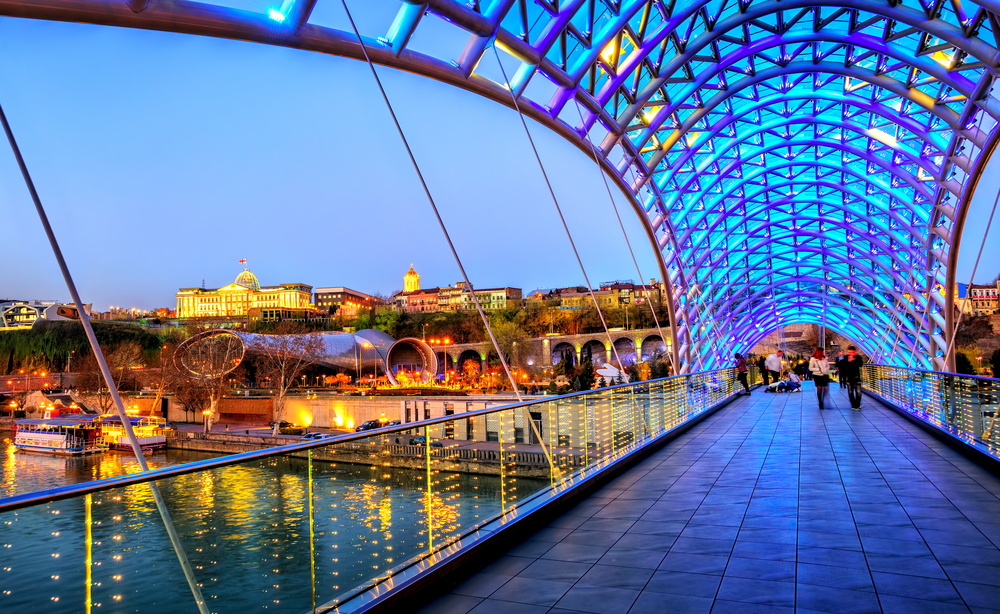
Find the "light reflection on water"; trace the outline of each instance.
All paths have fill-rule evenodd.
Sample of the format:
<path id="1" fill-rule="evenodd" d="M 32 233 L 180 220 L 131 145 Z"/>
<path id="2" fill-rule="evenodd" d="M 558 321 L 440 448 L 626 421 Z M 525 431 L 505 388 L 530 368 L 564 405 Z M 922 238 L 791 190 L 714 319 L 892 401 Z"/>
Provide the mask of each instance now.
<path id="1" fill-rule="evenodd" d="M 105 453 L 80 456 L 64 456 L 36 453 L 17 453 L 11 436 L 5 436 L 0 441 L 3 457 L 2 468 L 0 472 L 0 497 L 5 497 L 137 472 L 140 468 L 134 454 L 128 451 L 109 451 Z M 217 454 L 180 450 L 159 450 L 145 456 L 150 469 L 217 457 Z"/>
<path id="2" fill-rule="evenodd" d="M 212 612 L 238 612 L 261 610 L 304 612 L 312 608 L 312 574 L 316 577 L 317 604 L 322 604 L 429 549 L 428 516 L 435 546 L 480 519 L 495 515 L 500 509 L 500 480 L 496 477 L 434 471 L 435 492 L 428 496 L 426 471 L 350 464 L 313 463 L 314 561 L 310 560 L 308 464 L 305 459 L 279 457 L 161 480 L 159 486 Z M 148 485 L 141 484 L 93 494 L 93 612 L 164 612 L 195 611 L 193 600 L 152 499 Z M 0 515 L 0 611 L 84 612 L 85 601 L 85 521 L 83 500 L 72 500 Z M 21 492 L 125 472 L 136 462 L 123 452 L 79 458 L 59 458 L 22 454 L 12 455 L 5 450 L 3 487 Z M 150 465 L 177 464 L 211 455 L 169 450 L 150 457 Z M 548 485 L 546 480 L 518 479 L 517 484 L 523 495 Z"/>

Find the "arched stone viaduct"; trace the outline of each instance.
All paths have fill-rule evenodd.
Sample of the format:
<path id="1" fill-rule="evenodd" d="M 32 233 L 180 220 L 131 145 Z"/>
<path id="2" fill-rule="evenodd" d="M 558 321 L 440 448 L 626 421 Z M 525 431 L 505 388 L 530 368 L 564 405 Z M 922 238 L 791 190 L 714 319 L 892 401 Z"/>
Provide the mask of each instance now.
<path id="1" fill-rule="evenodd" d="M 574 335 L 556 335 L 528 339 L 529 349 L 527 359 L 529 366 L 547 368 L 559 363 L 564 354 L 571 352 L 575 365 L 589 358 L 598 365 L 617 361 L 607 334 L 601 333 Z M 610 335 L 621 359 L 626 365 L 658 355 L 664 355 L 673 342 L 668 338 L 665 344 L 658 329 L 611 330 Z M 495 356 L 496 352 L 491 343 L 487 342 L 434 346 L 438 358 L 439 370 L 459 368 L 467 360 L 475 360 L 481 365 L 485 364 L 491 355 Z"/>

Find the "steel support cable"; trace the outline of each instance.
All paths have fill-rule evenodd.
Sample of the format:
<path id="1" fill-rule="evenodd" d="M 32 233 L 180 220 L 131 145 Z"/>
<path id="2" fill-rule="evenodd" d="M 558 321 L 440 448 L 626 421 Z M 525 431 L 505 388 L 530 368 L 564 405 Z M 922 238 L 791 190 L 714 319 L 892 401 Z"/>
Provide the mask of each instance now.
<path id="1" fill-rule="evenodd" d="M 895 335 L 892 346 L 887 359 L 884 364 L 891 365 L 895 355 L 902 332 L 903 326 L 903 318 L 900 312 L 899 298 L 893 297 L 894 310 L 892 322 L 896 328 Z M 886 349 L 888 345 L 888 334 L 883 336 L 883 341 L 880 345 L 879 350 L 879 357 L 884 357 Z"/>
<path id="2" fill-rule="evenodd" d="M 970 297 L 971 286 L 973 282 L 992 223 L 997 207 L 1000 202 L 1000 190 L 999 188 L 986 226 L 984 232 L 984 236 L 977 254 L 966 293 L 966 306 L 971 298 Z M 951 337 L 949 342 L 943 359 L 949 368 L 953 368 L 952 362 L 949 358 L 952 354 L 958 330 L 964 315 L 965 309 L 961 308 L 954 328 L 951 332 Z M 930 295 L 928 295 L 928 312 L 931 299 Z M 928 313 L 928 322 L 930 322 L 930 313 Z"/>
<path id="3" fill-rule="evenodd" d="M 885 335 L 879 335 L 879 338 L 875 354 L 870 358 L 873 362 L 877 363 L 885 358 L 885 352 L 889 334 L 887 331 Z M 892 313 L 891 320 L 891 325 L 897 328 L 895 311 Z M 894 309 L 896 308 L 894 304 Z"/>
<path id="4" fill-rule="evenodd" d="M 493 45 L 494 53 L 504 78 L 505 86 L 510 93 L 516 111 L 524 129 L 554 204 L 584 277 L 590 295 L 597 309 L 601 322 L 622 372 L 625 366 L 616 348 L 586 271 L 550 181 L 523 115 L 518 102 L 498 53 L 496 41 Z"/>
<path id="5" fill-rule="evenodd" d="M 3 110 L 0 105 L 0 119 L 7 138 L 48 239 L 69 292 L 76 306 L 85 333 L 117 411 L 141 470 L 146 473 L 149 469 L 127 414 L 115 383 L 84 307 L 76 286 L 27 167 L 9 123 Z M 206 603 L 158 487 L 156 483 L 151 481 L 149 485 L 157 508 L 198 608 L 202 614 L 209 614 Z"/>
<path id="6" fill-rule="evenodd" d="M 358 29 L 355 23 L 345 0 L 341 0 L 343 6 L 371 71 L 401 139 L 447 242 L 466 283 L 466 287 L 470 293 L 505 372 L 518 402 L 523 402 L 518 385 L 498 344 L 491 327 L 459 256 L 428 187 L 386 93 Z M 554 463 L 534 420 L 529 419 L 531 427 L 550 466 L 550 472 L 554 472 Z M 447 368 L 447 358 L 445 358 L 445 368 Z"/>
<path id="7" fill-rule="evenodd" d="M 920 330 L 922 322 L 917 321 L 916 336 L 907 363 L 907 367 L 911 369 L 916 356 L 917 350 L 920 346 Z M 928 327 L 928 334 L 927 336 L 929 349 L 933 352 L 933 336 L 930 329 L 931 323 L 929 314 L 930 310 L 930 297 L 928 293 L 923 322 L 927 323 Z M 933 357 L 931 367 L 933 367 Z"/>
<path id="8" fill-rule="evenodd" d="M 455 260 L 463 276 L 467 288 L 470 293 L 505 372 L 518 402 L 523 402 L 518 385 L 499 346 L 491 327 L 450 236 L 417 162 L 386 93 L 351 13 L 345 0 L 340 0 L 366 60 L 412 164 Z M 554 463 L 534 420 L 529 419 L 531 427 L 550 466 L 550 472 L 554 472 Z M 447 357 L 445 357 L 445 368 L 447 368 Z"/>
<path id="9" fill-rule="evenodd" d="M 589 135 L 589 131 L 585 131 L 584 135 L 591 148 L 595 164 L 604 183 L 610 201 L 612 205 L 634 264 L 641 283 L 644 287 L 645 282 L 641 272 L 618 210 L 606 176 L 600 164 L 596 148 Z M 664 350 L 666 351 L 665 337 L 655 310 L 647 295 L 647 301 L 657 329 L 664 344 Z M 582 112 L 578 99 L 574 95 L 574 100 L 582 126 L 584 123 Z M 673 362 L 671 352 L 665 352 L 676 373 L 677 367 Z M 663 280 L 664 285 L 670 280 Z M 671 343 L 676 343 L 676 338 Z"/>
<path id="10" fill-rule="evenodd" d="M 677 310 L 675 304 L 674 319 L 677 320 L 677 312 L 679 311 L 685 313 L 684 322 L 684 326 L 686 327 L 688 339 L 691 339 L 691 330 L 690 323 L 687 312 L 687 304 L 684 309 Z M 639 183 L 635 170 L 635 166 L 629 163 L 628 170 L 632 175 L 632 185 L 638 185 Z M 590 132 L 586 131 L 587 141 L 591 144 L 591 148 L 593 148 L 593 141 L 590 140 Z M 678 261 L 678 267 L 679 265 L 679 257 L 675 249 L 674 259 Z M 680 365 L 674 365 L 675 372 L 680 372 Z M 663 280 L 664 284 L 672 283 L 668 277 Z M 672 324 L 675 331 L 677 330 L 677 322 L 675 321 Z M 674 344 L 679 344 L 681 339 L 674 339 Z M 577 100 L 577 112 L 580 113 L 579 105 L 581 104 Z M 698 359 L 700 365 L 701 363 L 701 357 L 699 354 Z M 581 113 L 580 121 L 583 123 L 583 117 Z M 653 190 L 654 199 L 656 194 L 655 190 Z M 594 154 L 596 157 L 597 153 L 595 148 Z M 621 218 L 619 216 L 619 223 L 621 222 Z M 584 128 L 586 128 L 586 124 L 584 124 Z M 617 206 L 615 211 L 617 214 Z M 665 222 L 663 226 L 667 226 Z M 688 346 L 693 345 L 689 343 Z M 680 355 L 678 351 L 678 358 Z M 626 243 L 628 240 L 626 237 Z"/>
<path id="11" fill-rule="evenodd" d="M 709 351 L 713 352 L 720 367 L 724 364 L 724 360 L 726 353 L 720 350 L 719 333 L 723 330 L 719 324 L 715 314 L 714 304 L 708 306 L 702 298 L 704 295 L 699 291 L 698 300 L 685 305 L 683 311 L 687 314 L 692 304 L 699 303 L 705 305 L 712 323 L 714 335 L 706 335 Z M 636 173 L 635 165 L 629 164 L 629 172 L 631 173 L 633 184 L 639 183 Z M 700 287 L 702 280 L 701 276 L 697 270 L 693 273 L 695 277 L 694 284 Z M 690 338 L 691 325 L 690 318 L 686 316 L 685 324 L 688 328 L 688 334 Z M 691 299 L 690 291 L 685 291 L 686 298 Z M 703 365 L 701 354 L 697 355 L 699 363 Z M 677 259 L 679 264 L 679 255 L 675 254 L 675 259 Z M 731 309 L 731 302 L 728 307 Z"/>
<path id="12" fill-rule="evenodd" d="M 366 60 L 403 144 L 434 213 L 455 260 L 461 272 L 467 288 L 471 295 L 488 334 L 519 402 L 523 401 L 516 382 L 501 351 L 482 307 L 450 236 L 445 224 L 403 131 L 371 59 L 366 46 L 345 0 L 340 0 Z"/>
<path id="13" fill-rule="evenodd" d="M 724 361 L 719 357 L 724 355 L 719 349 L 718 335 L 713 336 L 707 336 L 709 348 L 715 355 L 720 368 Z M 685 313 L 685 325 L 687 329 L 688 338 L 694 340 L 691 336 L 691 321 L 689 315 L 689 311 L 692 303 L 685 304 L 683 309 L 679 310 Z M 708 313 L 714 327 L 713 330 L 717 331 L 721 329 L 715 316 L 714 309 L 710 309 Z M 638 184 L 638 178 L 636 174 L 635 166 L 630 164 L 629 168 L 634 186 Z M 696 270 L 695 275 L 695 285 L 699 285 L 700 281 L 700 277 Z M 701 354 L 696 355 L 699 365 L 704 366 Z M 684 291 L 685 298 L 691 300 L 690 289 Z M 678 266 L 680 266 L 679 254 L 675 254 L 674 257 L 678 262 Z M 670 283 L 670 280 L 665 279 L 663 283 Z M 698 302 L 704 303 L 704 301 L 699 300 Z M 675 338 L 674 342 L 679 342 Z M 700 349 L 702 344 L 698 344 Z M 589 141 L 589 133 L 587 135 Z"/>

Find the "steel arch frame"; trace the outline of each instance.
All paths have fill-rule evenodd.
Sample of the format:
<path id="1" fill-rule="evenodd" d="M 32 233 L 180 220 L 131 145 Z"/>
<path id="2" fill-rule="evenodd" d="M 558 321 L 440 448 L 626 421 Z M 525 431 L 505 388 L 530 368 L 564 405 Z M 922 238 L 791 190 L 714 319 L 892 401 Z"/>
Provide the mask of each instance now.
<path id="1" fill-rule="evenodd" d="M 739 121 L 746 115 L 769 108 L 773 102 L 759 104 L 753 108 L 742 111 L 740 116 L 727 115 L 724 121 L 713 124 L 708 134 L 713 137 L 724 129 Z M 863 109 L 867 112 L 878 115 L 887 120 L 894 120 L 889 113 L 879 107 L 863 107 L 854 101 L 842 100 L 834 103 Z M 905 129 L 917 136 L 928 145 L 938 150 L 942 156 L 946 154 L 928 133 L 916 127 L 907 125 Z M 698 147 L 689 147 L 675 163 L 677 166 L 681 165 L 699 150 L 707 141 L 700 142 Z M 822 121 L 829 123 L 834 120 L 822 117 L 818 117 L 789 119 L 789 123 L 816 122 Z M 841 121 L 839 126 L 860 132 L 859 127 L 847 122 Z M 741 142 L 746 139 L 739 137 L 733 137 L 730 142 Z M 911 157 L 917 155 L 906 150 Z M 780 102 L 787 102 L 789 98 L 784 98 Z M 803 97 L 797 99 L 802 100 L 807 98 Z"/>
<path id="2" fill-rule="evenodd" d="M 775 310 L 775 321 L 771 327 L 775 328 L 794 323 L 811 323 L 825 326 L 851 339 L 871 356 L 875 356 L 878 352 L 874 345 L 869 345 L 866 338 L 861 330 L 856 330 L 849 333 L 840 325 L 816 317 L 814 313 L 801 313 L 800 306 L 804 301 L 795 301 L 785 304 Z M 744 334 L 747 339 L 755 345 L 761 339 L 768 334 L 768 330 L 759 329 L 756 333 L 750 334 L 751 327 L 746 327 L 737 331 Z M 785 312 L 794 309 L 799 312 L 791 319 L 783 318 Z M 834 308 L 839 307 L 834 304 Z"/>
<path id="3" fill-rule="evenodd" d="M 940 152 L 940 162 L 921 152 L 936 169 L 919 166 L 937 192 L 925 203 L 910 204 L 910 213 L 927 223 L 920 237 L 926 261 L 912 264 L 914 278 L 927 278 L 923 302 L 915 292 L 913 306 L 934 349 L 922 361 L 951 359 L 943 354 L 941 333 L 952 326 L 955 268 L 969 201 L 999 138 L 1000 105 L 988 94 L 999 68 L 1000 26 L 997 0 L 919 0 L 917 8 L 903 7 L 899 0 L 732 0 L 667 3 L 663 0 L 604 0 L 596 14 L 594 0 L 570 0 L 559 3 L 474 0 L 471 4 L 455 0 L 405 0 L 384 37 L 366 39 L 374 61 L 457 85 L 512 108 L 511 91 L 475 71 L 493 39 L 521 63 L 511 82 L 522 111 L 590 154 L 588 135 L 598 120 L 608 132 L 596 149 L 603 170 L 629 198 L 653 247 L 663 255 L 658 262 L 666 287 L 676 361 L 706 366 L 701 357 L 691 357 L 692 343 L 704 344 L 704 326 L 691 290 L 702 296 L 699 271 L 685 271 L 693 256 L 678 239 L 675 222 L 688 211 L 676 211 L 662 198 L 683 164 L 660 170 L 667 151 L 680 144 L 687 160 L 694 160 L 700 149 L 747 116 L 745 112 L 712 126 L 712 135 L 689 153 L 683 142 L 703 118 L 740 100 L 737 92 L 752 88 L 754 94 L 769 86 L 768 81 L 806 72 L 814 75 L 812 92 L 788 90 L 786 98 L 830 99 L 837 75 L 846 79 L 841 105 L 865 101 L 848 87 L 854 78 L 894 95 L 908 131 L 920 124 L 913 119 L 925 111 L 945 122 L 946 129 L 931 121 L 921 135 Z M 141 0 L 0 0 L 1 15 L 161 30 L 258 42 L 361 59 L 360 45 L 345 33 L 308 23 L 316 0 L 286 0 L 280 25 L 260 14 L 181 0 L 151 3 Z M 468 41 L 454 62 L 413 52 L 406 47 L 426 15 L 438 16 L 470 33 Z M 679 122 L 657 103 L 658 129 L 645 124 L 638 146 L 630 137 L 633 122 L 670 81 L 698 83 L 675 109 L 692 114 Z M 772 65 L 739 81 L 741 87 L 716 90 L 711 82 L 741 58 Z M 823 43 L 854 46 L 841 65 L 826 61 L 838 48 L 807 65 L 790 62 L 808 46 Z M 670 145 L 653 165 L 643 157 L 643 147 L 669 119 L 674 127 Z M 556 88 L 546 104 L 525 94 L 532 79 L 548 80 Z M 559 118 L 571 98 L 587 111 L 576 126 Z M 775 42 L 803 46 L 788 59 L 764 57 Z M 756 54 L 717 54 L 719 47 L 741 37 Z M 876 151 L 861 158 L 909 185 L 902 168 L 875 162 Z M 890 77 L 900 66 L 884 69 L 887 56 L 910 68 L 905 82 Z M 893 212 L 899 200 L 890 194 L 882 209 Z M 775 187 L 769 184 L 753 197 L 769 199 Z M 906 225 L 912 238 L 921 227 L 915 220 Z M 858 68 L 875 56 L 875 72 Z M 887 118 L 874 110 L 874 97 L 865 116 Z M 712 324 L 716 342 L 727 332 Z M 901 109 L 913 103 L 924 110 L 913 113 Z M 802 28 L 811 19 L 814 32 L 804 35 Z M 932 131 L 941 133 L 947 145 L 934 141 Z M 704 92 L 716 92 L 706 106 L 702 102 Z M 529 11 L 541 27 L 527 26 Z M 935 97 L 923 92 L 930 87 L 941 87 Z M 630 103 L 617 112 L 620 95 Z M 834 80 L 822 82 L 816 76 L 833 74 Z M 709 48 L 719 57 L 701 56 Z M 511 30 L 523 21 L 523 33 Z M 820 185 L 803 178 L 797 184 Z M 842 190 L 844 200 L 857 196 Z M 604 86 L 597 90 L 599 72 Z M 984 29 L 992 40 L 979 36 Z"/>
<path id="4" fill-rule="evenodd" d="M 783 286 L 788 283 L 801 283 L 800 275 L 781 277 L 779 283 L 773 281 L 765 287 L 753 286 L 747 273 L 748 280 L 744 283 L 739 284 L 732 282 L 722 289 L 723 296 L 716 296 L 709 302 L 702 302 L 701 309 L 709 311 L 715 311 L 719 303 L 724 301 L 731 303 L 730 311 L 735 311 L 739 312 L 746 302 L 735 302 L 742 299 L 734 297 L 744 297 L 746 292 L 756 287 L 751 297 L 764 292 L 772 292 L 774 288 Z M 862 285 L 873 295 L 890 294 L 895 298 L 905 300 L 895 290 L 875 287 L 862 280 L 852 279 L 851 284 Z M 778 237 L 767 237 L 755 244 L 754 248 L 780 242 L 794 236 L 790 234 Z M 832 280 L 826 280 L 824 284 L 842 291 L 849 291 L 849 287 Z M 815 264 L 803 263 L 796 266 L 800 269 L 813 269 L 826 273 L 826 269 Z M 903 312 L 919 321 L 919 316 L 910 308 L 906 308 Z M 775 275 L 774 271 L 763 271 L 755 279 Z M 756 254 L 755 249 L 749 249 L 747 254 Z M 882 301 L 886 306 L 895 308 L 896 304 L 891 306 L 886 301 Z M 861 268 L 858 264 L 850 263 L 851 267 Z M 839 262 L 849 263 L 846 259 Z M 869 271 L 873 272 L 870 267 L 865 267 Z M 919 331 L 912 331 L 915 335 Z M 873 279 L 878 277 L 872 274 Z M 872 305 L 873 310 L 878 310 Z M 772 257 L 776 257 L 772 251 Z"/>
<path id="5" fill-rule="evenodd" d="M 873 269 L 853 260 L 847 260 L 839 257 L 836 253 L 830 254 L 825 253 L 822 248 L 815 248 L 811 246 L 794 246 L 803 251 L 813 251 L 821 255 L 828 255 L 844 263 L 857 268 L 867 269 L 873 278 L 878 277 Z M 784 235 L 772 233 L 753 244 L 754 249 L 748 248 L 747 255 L 754 254 L 756 248 L 769 245 L 791 237 L 798 237 L 804 235 L 798 234 Z M 905 300 L 894 288 L 883 289 L 872 286 L 871 289 L 874 292 L 882 292 L 893 295 L 894 297 Z M 820 266 L 810 263 L 795 265 L 801 268 L 813 268 L 827 272 L 829 271 Z M 715 302 L 707 304 L 703 304 L 703 308 L 714 308 L 720 299 L 716 297 Z M 726 294 L 726 291 L 733 287 L 734 284 L 730 282 L 729 284 L 721 288 L 722 294 Z M 805 235 L 814 238 L 822 238 L 822 236 L 811 232 Z M 918 315 L 909 308 L 905 311 L 917 319 Z M 729 268 L 721 270 L 726 274 L 733 267 L 730 264 Z M 739 294 L 740 291 L 728 293 L 731 294 Z M 903 281 L 896 278 L 903 286 Z M 889 271 L 888 273 L 895 275 L 893 271 Z M 773 275 L 773 270 L 767 272 Z M 852 279 L 851 282 L 857 282 L 857 280 Z M 786 254 L 782 253 L 778 256 L 783 256 Z M 775 252 L 767 252 L 773 255 Z M 721 300 L 727 300 L 726 296 Z"/>
<path id="6" fill-rule="evenodd" d="M 695 199 L 704 201 L 707 192 L 726 179 L 729 172 L 736 170 L 750 159 L 781 149 L 793 147 L 824 147 L 832 150 L 854 154 L 859 159 L 870 165 L 880 166 L 889 170 L 884 160 L 870 156 L 865 152 L 843 145 L 837 146 L 836 142 L 808 138 L 777 143 L 755 151 L 750 154 L 743 154 L 725 167 L 726 172 L 719 173 L 696 193 Z M 715 199 L 714 202 L 727 198 L 727 194 L 749 183 L 748 179 L 770 174 L 775 174 L 777 170 L 791 167 L 826 168 L 852 176 L 891 198 L 898 198 L 905 195 L 894 193 L 867 176 L 847 167 L 837 166 L 825 160 L 815 160 L 797 161 L 789 158 L 784 164 L 757 169 L 740 175 L 745 182 L 729 188 Z M 893 175 L 902 179 L 919 193 L 923 193 L 923 189 L 918 180 L 908 173 L 899 173 Z M 686 181 L 685 188 L 698 179 L 693 177 Z M 740 201 L 745 202 L 751 199 L 744 196 Z M 812 120 L 810 123 L 826 123 Z"/>

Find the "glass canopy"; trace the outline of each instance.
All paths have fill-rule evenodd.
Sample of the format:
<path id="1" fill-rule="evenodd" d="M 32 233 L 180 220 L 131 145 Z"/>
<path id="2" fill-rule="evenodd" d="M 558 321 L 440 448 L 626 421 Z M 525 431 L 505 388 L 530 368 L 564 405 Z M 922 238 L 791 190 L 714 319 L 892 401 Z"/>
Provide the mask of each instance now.
<path id="1" fill-rule="evenodd" d="M 629 195 L 659 253 L 673 311 L 674 350 L 685 369 L 698 370 L 729 364 L 731 352 L 749 350 L 767 333 L 789 323 L 819 323 L 850 337 L 880 363 L 941 368 L 954 322 L 956 255 L 971 196 L 997 139 L 998 101 L 992 94 L 1000 43 L 997 1 L 849 0 L 426 0 L 352 0 L 351 5 L 375 62 L 417 72 L 479 93 L 511 107 L 516 96 L 522 111 L 590 153 L 595 150 L 607 174 Z M 175 31 L 248 40 L 358 58 L 362 54 L 337 0 L 230 0 L 222 4 L 97 0 L 0 0 L 0 14 Z M 497 67 L 498 58 L 508 70 L 509 88 Z"/>

